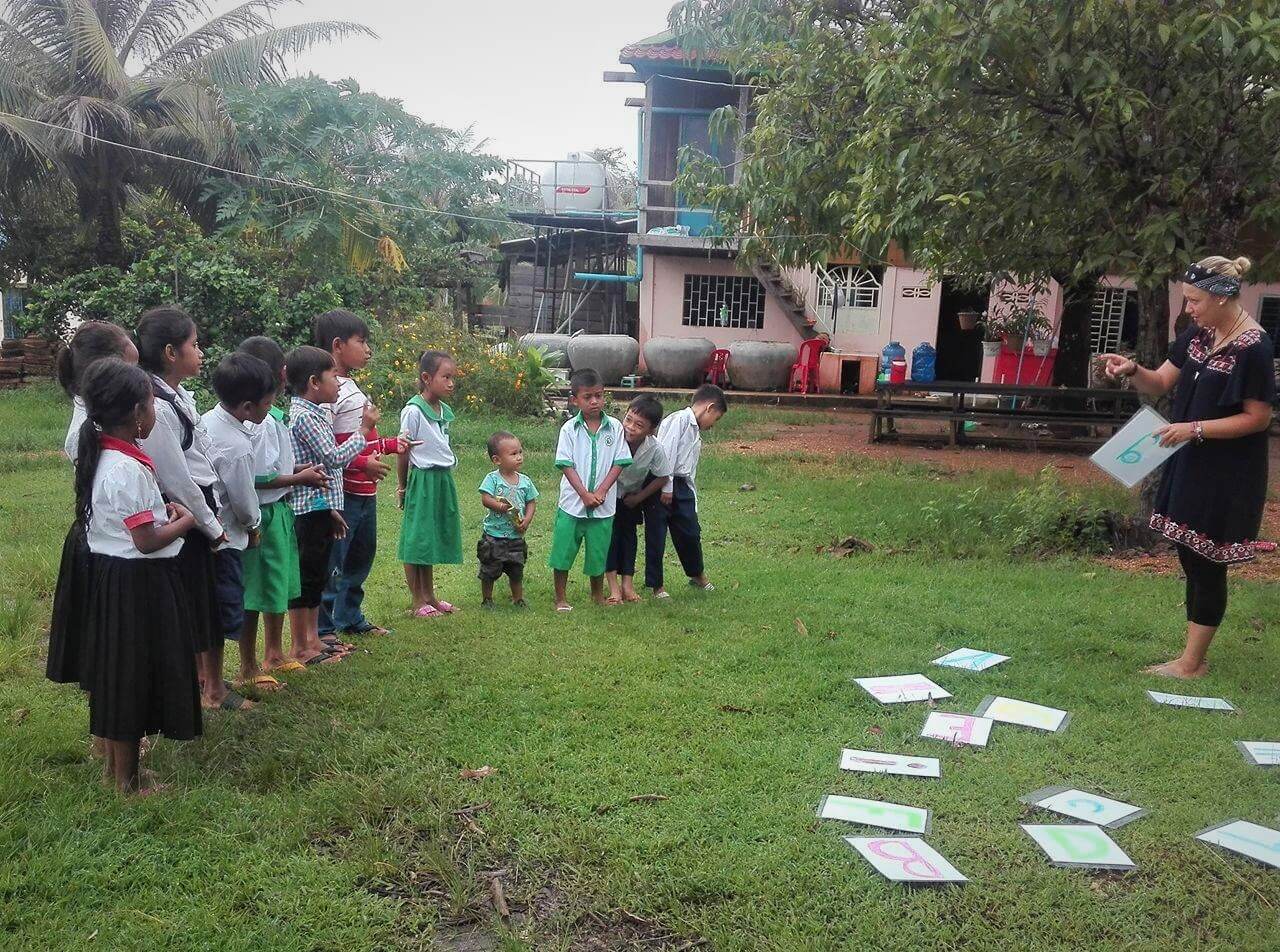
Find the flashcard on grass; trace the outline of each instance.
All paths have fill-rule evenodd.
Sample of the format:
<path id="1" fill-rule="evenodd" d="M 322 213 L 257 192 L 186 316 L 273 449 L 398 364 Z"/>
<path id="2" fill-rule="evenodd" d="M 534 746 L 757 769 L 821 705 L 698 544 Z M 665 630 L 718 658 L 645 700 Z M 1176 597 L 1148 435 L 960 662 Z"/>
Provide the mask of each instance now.
<path id="1" fill-rule="evenodd" d="M 856 850 L 884 877 L 895 882 L 918 884 L 939 884 L 968 882 L 967 878 L 939 853 L 918 837 L 858 837 L 850 836 L 843 839 Z"/>
<path id="2" fill-rule="evenodd" d="M 1236 741 L 1236 745 L 1248 762 L 1256 766 L 1271 767 L 1280 765 L 1280 741 Z"/>
<path id="3" fill-rule="evenodd" d="M 892 754 L 852 749 L 842 749 L 840 770 L 936 778 L 940 776 L 940 761 L 935 758 Z"/>
<path id="4" fill-rule="evenodd" d="M 1021 824 L 1023 830 L 1033 838 L 1054 865 L 1066 867 L 1123 870 L 1133 869 L 1136 865 L 1112 839 L 1098 826 L 1070 824 L 1056 825 Z"/>
<path id="5" fill-rule="evenodd" d="M 1009 656 L 968 648 L 959 648 L 939 658 L 935 659 L 932 663 L 936 665 L 980 672 L 1008 660 Z"/>
<path id="6" fill-rule="evenodd" d="M 862 678 L 854 678 L 855 682 L 879 701 L 885 704 L 912 702 L 950 698 L 951 694 L 922 674 L 905 675 Z"/>
<path id="7" fill-rule="evenodd" d="M 1069 720 L 1069 715 L 1066 711 L 1015 699 L 1003 697 L 987 697 L 981 703 L 974 714 L 996 721 L 1051 732 L 1058 732 L 1065 729 Z"/>
<path id="8" fill-rule="evenodd" d="M 1189 696 L 1147 690 L 1146 693 L 1153 702 L 1164 705 L 1180 707 L 1187 707 L 1208 710 L 1218 710 L 1232 712 L 1236 710 L 1229 702 L 1221 698 Z"/>
<path id="9" fill-rule="evenodd" d="M 1196 833 L 1196 839 L 1218 846 L 1274 868 L 1280 869 L 1280 831 L 1240 819 L 1234 819 Z"/>
<path id="10" fill-rule="evenodd" d="M 983 747 L 987 745 L 993 723 L 989 718 L 957 713 L 933 711 L 929 713 L 920 736 L 947 741 L 951 743 Z"/>
<path id="11" fill-rule="evenodd" d="M 857 824 L 922 834 L 930 832 L 930 812 L 926 809 L 893 803 L 836 795 L 826 795 L 819 806 L 817 817 L 824 819 L 835 819 Z"/>
<path id="12" fill-rule="evenodd" d="M 1072 788 L 1057 786 L 1044 788 L 1020 798 L 1021 802 L 1088 823 L 1111 829 L 1118 828 L 1147 814 L 1147 810 L 1103 796 Z"/>

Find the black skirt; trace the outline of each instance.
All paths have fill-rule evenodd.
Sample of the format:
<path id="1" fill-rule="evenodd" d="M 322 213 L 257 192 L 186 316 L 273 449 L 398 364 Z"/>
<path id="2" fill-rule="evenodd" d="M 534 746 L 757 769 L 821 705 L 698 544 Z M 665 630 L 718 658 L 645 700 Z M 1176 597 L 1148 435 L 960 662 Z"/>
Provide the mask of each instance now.
<path id="1" fill-rule="evenodd" d="M 68 531 L 63 546 L 59 571 L 52 607 L 46 677 L 57 683 L 79 683 L 86 688 L 89 681 L 85 654 L 87 643 L 84 634 L 90 595 L 93 557 L 88 548 L 84 526 L 76 519 Z"/>
<path id="2" fill-rule="evenodd" d="M 187 740 L 200 735 L 202 715 L 189 616 L 177 559 L 128 559 L 99 555 L 94 557 L 92 586 L 87 628 L 91 734 L 111 740 L 131 742 L 158 732 L 172 739 Z"/>
<path id="3" fill-rule="evenodd" d="M 184 536 L 181 552 L 172 560 L 176 563 L 190 618 L 191 641 L 195 652 L 203 652 L 223 642 L 217 598 L 217 578 L 214 554 L 208 537 L 196 527 Z"/>

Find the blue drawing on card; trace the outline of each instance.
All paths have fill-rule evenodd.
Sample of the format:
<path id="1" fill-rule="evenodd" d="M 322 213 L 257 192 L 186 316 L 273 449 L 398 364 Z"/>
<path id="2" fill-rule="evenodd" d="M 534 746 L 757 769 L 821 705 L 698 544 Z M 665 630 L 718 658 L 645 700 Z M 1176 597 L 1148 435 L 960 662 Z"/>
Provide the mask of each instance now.
<path id="1" fill-rule="evenodd" d="M 1269 842 L 1242 834 L 1231 828 L 1223 828 L 1215 831 L 1219 838 L 1237 840 L 1260 848 L 1276 855 L 1277 860 L 1280 861 L 1280 837 L 1273 842 Z"/>
<path id="2" fill-rule="evenodd" d="M 992 652 L 976 651 L 967 655 L 962 655 L 949 659 L 948 663 L 957 667 L 965 667 L 973 669 L 977 669 L 985 662 L 995 656 Z"/>
<path id="3" fill-rule="evenodd" d="M 1128 465 L 1134 465 L 1140 463 L 1142 459 L 1142 454 L 1138 449 L 1143 443 L 1149 440 L 1158 440 L 1158 435 L 1153 432 L 1141 438 L 1117 455 L 1117 460 Z"/>
<path id="4" fill-rule="evenodd" d="M 1102 803 L 1093 798 L 1081 797 L 1077 797 L 1066 801 L 1067 806 L 1075 807 L 1093 813 L 1102 813 L 1105 809 Z"/>

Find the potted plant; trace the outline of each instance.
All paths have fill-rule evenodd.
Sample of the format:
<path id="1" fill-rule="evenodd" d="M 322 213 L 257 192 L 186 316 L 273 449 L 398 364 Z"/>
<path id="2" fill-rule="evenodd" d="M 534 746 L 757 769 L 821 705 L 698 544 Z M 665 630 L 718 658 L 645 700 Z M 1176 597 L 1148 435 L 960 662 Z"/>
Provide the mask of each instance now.
<path id="1" fill-rule="evenodd" d="M 982 344 L 984 357 L 993 358 L 998 356 L 1002 345 L 1002 335 L 997 322 L 993 322 L 990 318 L 988 312 L 984 312 L 982 316 L 983 338 Z"/>
<path id="2" fill-rule="evenodd" d="M 964 331 L 972 331 L 976 328 L 982 315 L 976 311 L 960 311 L 957 315 L 960 328 Z"/>
<path id="3" fill-rule="evenodd" d="M 1052 326 L 1044 315 L 1041 306 L 1033 295 L 1030 301 L 1017 302 L 1013 301 L 996 308 L 987 318 L 987 336 L 1002 340 L 1012 350 L 1019 353 L 1025 348 L 1027 340 L 1042 337 L 1049 338 L 1052 333 Z"/>
<path id="4" fill-rule="evenodd" d="M 1052 329 L 1047 330 L 1039 330 L 1032 336 L 1031 341 L 1034 356 L 1041 358 L 1047 357 L 1051 349 L 1052 343 Z"/>

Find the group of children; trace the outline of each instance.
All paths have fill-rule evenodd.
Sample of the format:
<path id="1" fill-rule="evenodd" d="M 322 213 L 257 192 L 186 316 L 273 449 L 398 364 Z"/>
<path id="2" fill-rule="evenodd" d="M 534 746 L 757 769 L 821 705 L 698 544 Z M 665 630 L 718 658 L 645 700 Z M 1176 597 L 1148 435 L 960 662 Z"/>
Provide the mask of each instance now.
<path id="1" fill-rule="evenodd" d="M 462 562 L 461 528 L 450 429 L 457 365 L 447 352 L 427 351 L 419 358 L 417 393 L 402 410 L 397 437 L 378 435 L 379 412 L 352 376 L 371 359 L 368 327 L 357 315 L 337 309 L 313 320 L 314 345 L 285 351 L 267 337 L 251 337 L 220 361 L 210 378 L 218 404 L 201 416 L 184 382 L 203 369 L 197 325 L 181 308 L 165 306 L 144 313 L 134 335 L 105 322 L 83 323 L 58 359 L 59 379 L 74 401 L 65 449 L 75 468 L 76 516 L 64 544 L 52 618 L 47 677 L 80 685 L 89 696 L 91 736 L 108 778 L 123 792 L 151 792 L 140 765 L 144 739 L 153 734 L 188 740 L 201 734 L 202 709 L 238 710 L 254 706 L 240 691 L 271 692 L 284 686 L 273 675 L 342 661 L 354 647 L 351 637 L 390 632 L 365 618 L 362 595 L 376 552 L 377 484 L 395 468 L 403 517 L 398 549 L 416 618 L 440 618 L 458 610 L 436 594 L 432 567 Z M 692 586 L 711 591 L 702 563 L 695 483 L 702 434 L 726 411 L 724 395 L 716 386 L 698 389 L 690 407 L 663 419 L 661 403 L 649 396 L 635 398 L 621 422 L 604 414 L 604 388 L 596 372 L 582 368 L 570 376 L 570 402 L 578 412 L 560 431 L 555 460 L 562 476 L 549 563 L 554 573 L 556 611 L 569 611 L 567 577 L 581 547 L 594 601 L 607 605 L 639 600 L 634 584 L 640 524 L 645 525 L 645 584 L 663 599 L 662 558 L 668 532 Z M 494 584 L 506 574 L 515 606 L 524 607 L 523 576 L 538 490 L 524 470 L 520 438 L 504 430 L 490 436 L 486 449 L 495 468 L 478 486 L 485 517 L 477 550 L 483 607 L 492 607 Z M 223 680 L 223 641 L 238 641 L 238 678 Z M 277 404 L 283 388 L 291 397 L 287 415 Z M 292 636 L 288 653 L 282 637 L 286 615 Z M 263 629 L 263 655 L 256 656 L 259 619 Z"/>

